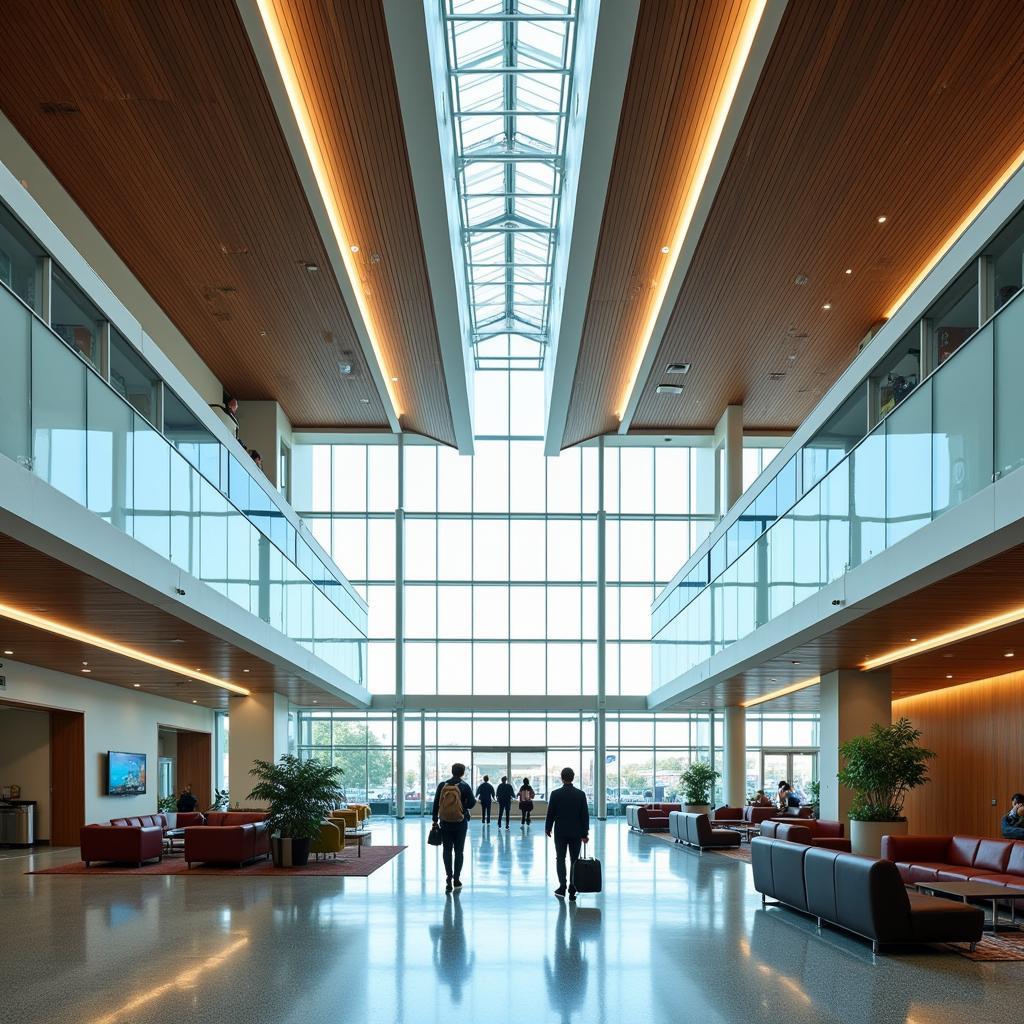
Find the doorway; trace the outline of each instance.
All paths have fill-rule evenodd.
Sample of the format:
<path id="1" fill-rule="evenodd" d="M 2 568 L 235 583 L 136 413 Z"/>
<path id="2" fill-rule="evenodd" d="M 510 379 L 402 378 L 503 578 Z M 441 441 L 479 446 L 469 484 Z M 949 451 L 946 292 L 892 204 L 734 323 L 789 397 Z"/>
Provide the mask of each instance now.
<path id="1" fill-rule="evenodd" d="M 817 771 L 818 751 L 796 750 L 762 750 L 761 775 L 764 791 L 770 798 L 774 798 L 779 781 L 784 780 L 788 781 L 796 795 L 804 802 L 809 800 L 809 784 L 818 778 Z"/>
<path id="2" fill-rule="evenodd" d="M 470 767 L 470 779 L 474 793 L 487 774 L 495 787 L 503 775 L 507 777 L 517 791 L 524 777 L 529 779 L 538 799 L 545 800 L 547 795 L 547 784 L 546 771 L 547 749 L 543 747 L 509 749 L 501 747 L 489 748 L 477 748 L 472 751 L 472 763 Z"/>

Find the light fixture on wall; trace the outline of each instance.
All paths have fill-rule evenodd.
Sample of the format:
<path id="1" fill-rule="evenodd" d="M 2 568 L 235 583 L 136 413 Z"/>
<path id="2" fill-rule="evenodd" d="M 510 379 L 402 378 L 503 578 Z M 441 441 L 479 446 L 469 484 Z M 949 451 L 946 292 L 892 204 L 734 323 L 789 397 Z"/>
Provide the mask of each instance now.
<path id="1" fill-rule="evenodd" d="M 197 680 L 247 697 L 250 691 L 227 680 L 219 679 L 201 672 L 191 670 L 166 659 L 104 637 L 14 606 L 0 603 L 0 616 L 44 631 L 119 655 L 123 657 L 169 671 L 182 674 L 191 680 Z M 83 667 L 82 672 L 89 673 L 91 669 Z M 83 661 L 82 665 L 88 665 L 88 661 Z"/>

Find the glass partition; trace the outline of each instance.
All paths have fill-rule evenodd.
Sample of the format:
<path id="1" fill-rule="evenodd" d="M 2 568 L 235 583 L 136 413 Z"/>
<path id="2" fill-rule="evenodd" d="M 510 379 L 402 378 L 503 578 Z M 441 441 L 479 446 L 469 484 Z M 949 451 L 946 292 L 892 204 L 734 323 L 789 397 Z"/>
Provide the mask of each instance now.
<path id="1" fill-rule="evenodd" d="M 994 317 L 948 355 L 937 371 L 892 411 L 794 505 L 777 507 L 785 513 L 731 563 L 710 553 L 711 583 L 692 585 L 689 575 L 666 594 L 652 613 L 654 687 L 672 680 L 813 594 L 851 568 L 860 565 L 979 492 L 995 478 L 1024 463 L 1024 422 L 1017 387 L 1024 365 L 1024 294 L 1017 294 Z M 728 533 L 716 547 L 728 544 Z"/>
<path id="2" fill-rule="evenodd" d="M 229 473 L 221 473 L 221 456 L 210 457 L 210 443 L 197 432 L 173 444 L 107 384 L 9 290 L 0 287 L 0 354 L 5 370 L 0 386 L 0 453 L 15 460 L 78 503 L 250 611 L 360 684 L 366 679 L 366 607 L 303 540 L 262 488 L 232 459 Z M 199 469 L 217 467 L 216 477 L 230 483 L 230 500 Z"/>

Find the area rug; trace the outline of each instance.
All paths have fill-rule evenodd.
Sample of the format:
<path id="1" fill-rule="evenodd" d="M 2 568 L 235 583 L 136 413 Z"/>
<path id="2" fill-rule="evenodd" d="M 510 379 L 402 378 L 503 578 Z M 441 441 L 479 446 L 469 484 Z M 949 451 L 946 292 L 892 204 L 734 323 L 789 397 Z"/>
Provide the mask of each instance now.
<path id="1" fill-rule="evenodd" d="M 744 862 L 750 864 L 751 857 L 749 844 L 743 842 L 739 847 L 715 849 L 708 849 L 702 852 L 708 854 L 713 854 Z M 647 837 L 658 839 L 684 850 L 696 853 L 697 851 L 683 844 L 679 844 L 671 835 L 660 833 L 647 833 Z"/>
<path id="2" fill-rule="evenodd" d="M 986 932 L 973 952 L 965 944 L 946 944 L 947 948 L 972 961 L 1009 961 L 1024 962 L 1024 932 L 999 932 L 995 934 Z"/>
<path id="3" fill-rule="evenodd" d="M 366 877 L 400 854 L 406 846 L 364 846 L 361 857 L 347 853 L 339 859 L 327 858 L 319 860 L 312 860 L 304 867 L 276 868 L 268 858 L 243 867 L 197 863 L 190 869 L 181 856 L 165 857 L 162 862 L 145 864 L 140 868 L 109 863 L 94 863 L 88 869 L 82 861 L 28 872 L 25 874 L 50 875 L 99 876 L 104 875 L 154 875 L 238 877 L 265 876 L 287 877 L 304 876 L 329 877 Z"/>

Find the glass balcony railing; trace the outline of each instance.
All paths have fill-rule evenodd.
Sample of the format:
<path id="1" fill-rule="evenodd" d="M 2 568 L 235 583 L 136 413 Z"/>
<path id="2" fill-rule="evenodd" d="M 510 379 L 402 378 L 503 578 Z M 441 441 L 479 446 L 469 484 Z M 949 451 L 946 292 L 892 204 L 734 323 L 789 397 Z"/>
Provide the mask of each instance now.
<path id="1" fill-rule="evenodd" d="M 361 685 L 365 682 L 367 609 L 338 571 L 327 566 L 265 491 L 222 445 L 212 459 L 206 445 L 194 464 L 187 458 L 188 446 L 177 449 L 73 351 L 10 290 L 0 287 L 0 450 L 58 490 L 255 615 Z"/>
<path id="2" fill-rule="evenodd" d="M 804 495 L 719 572 L 700 564 L 704 579 L 685 577 L 664 593 L 652 611 L 653 687 L 664 685 L 795 606 L 847 572 L 874 557 L 1024 463 L 1024 404 L 1020 400 L 1020 383 L 1024 378 L 1024 295 L 1022 291 L 983 326 Z"/>

